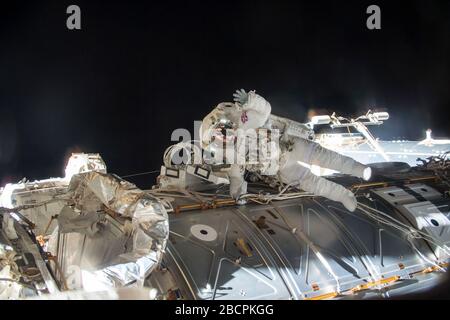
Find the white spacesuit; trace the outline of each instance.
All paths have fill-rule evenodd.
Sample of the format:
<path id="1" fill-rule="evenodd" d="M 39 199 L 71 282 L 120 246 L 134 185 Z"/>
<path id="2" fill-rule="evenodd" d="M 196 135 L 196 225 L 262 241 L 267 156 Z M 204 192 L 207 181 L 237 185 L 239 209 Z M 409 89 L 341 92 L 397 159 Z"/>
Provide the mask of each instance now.
<path id="1" fill-rule="evenodd" d="M 353 193 L 342 186 L 312 173 L 307 165 L 315 165 L 358 177 L 368 180 L 372 174 L 370 168 L 350 158 L 325 148 L 315 142 L 299 137 L 289 137 L 290 143 L 289 148 L 281 142 L 277 144 L 279 152 L 272 152 L 269 165 L 257 166 L 250 164 L 231 163 L 229 174 L 231 196 L 236 199 L 247 192 L 247 184 L 243 177 L 246 169 L 252 171 L 262 168 L 258 173 L 271 175 L 277 174 L 283 183 L 297 186 L 306 191 L 318 196 L 322 196 L 332 200 L 340 202 L 350 211 L 355 211 L 357 202 Z M 258 95 L 254 91 L 246 92 L 242 89 L 234 94 L 235 104 L 221 104 L 203 119 L 201 130 L 202 143 L 205 148 L 213 140 L 218 141 L 212 132 L 219 132 L 224 129 L 230 130 L 270 128 L 269 118 L 271 111 L 271 106 L 264 98 Z M 219 144 L 226 146 L 228 141 L 222 139 Z M 227 133 L 227 140 L 231 136 Z M 222 132 L 222 137 L 226 136 Z M 275 153 L 276 158 L 272 157 Z"/>

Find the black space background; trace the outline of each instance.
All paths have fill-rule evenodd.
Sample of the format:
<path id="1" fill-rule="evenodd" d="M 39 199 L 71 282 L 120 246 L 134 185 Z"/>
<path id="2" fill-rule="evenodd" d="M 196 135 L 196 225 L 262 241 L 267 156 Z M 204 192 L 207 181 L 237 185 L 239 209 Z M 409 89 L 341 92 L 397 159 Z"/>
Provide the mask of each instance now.
<path id="1" fill-rule="evenodd" d="M 432 128 L 436 137 L 450 136 L 447 113 L 450 106 L 450 1 L 173 1 L 103 1 L 71 1 L 11 1 L 2 5 L 0 11 L 0 181 L 2 185 L 26 177 L 36 179 L 62 175 L 65 160 L 70 151 L 99 152 L 106 161 L 109 171 L 121 175 L 159 169 L 164 149 L 170 144 L 170 135 L 175 128 L 193 129 L 193 120 L 200 120 L 217 102 L 228 101 L 236 88 L 255 89 L 271 102 L 274 113 L 303 121 L 309 108 L 322 108 L 353 116 L 371 106 L 388 109 L 392 118 L 374 133 L 382 138 L 422 139 L 426 128 Z M 82 13 L 82 31 L 69 31 L 66 27 L 66 7 L 71 4 L 80 5 Z M 382 9 L 382 30 L 370 31 L 366 28 L 366 7 L 377 3 Z M 153 177 L 146 177 L 140 184 L 151 185 Z"/>

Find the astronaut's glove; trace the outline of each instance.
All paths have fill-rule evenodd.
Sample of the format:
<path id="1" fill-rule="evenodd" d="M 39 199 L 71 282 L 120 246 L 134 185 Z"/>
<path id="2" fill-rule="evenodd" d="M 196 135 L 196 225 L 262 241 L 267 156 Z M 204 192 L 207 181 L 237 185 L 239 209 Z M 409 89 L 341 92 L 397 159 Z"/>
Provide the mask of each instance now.
<path id="1" fill-rule="evenodd" d="M 235 90 L 237 91 L 233 94 L 234 100 L 234 101 L 242 106 L 243 105 L 248 101 L 248 93 L 243 89 L 239 89 L 241 90 Z"/>
<path id="2" fill-rule="evenodd" d="M 357 200 L 355 196 L 351 191 L 347 190 L 346 194 L 342 196 L 341 202 L 344 206 L 345 208 L 351 212 L 353 212 L 356 210 L 357 206 Z"/>
<path id="3" fill-rule="evenodd" d="M 239 198 L 236 200 L 236 204 L 239 205 L 243 205 L 247 204 L 248 201 L 244 198 Z"/>

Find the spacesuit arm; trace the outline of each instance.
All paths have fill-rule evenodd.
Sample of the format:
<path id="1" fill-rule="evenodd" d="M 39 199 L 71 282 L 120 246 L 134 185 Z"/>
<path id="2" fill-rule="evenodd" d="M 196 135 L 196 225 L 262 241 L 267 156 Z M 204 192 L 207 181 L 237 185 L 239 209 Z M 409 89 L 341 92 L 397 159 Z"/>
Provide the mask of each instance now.
<path id="1" fill-rule="evenodd" d="M 232 164 L 230 170 L 228 174 L 230 183 L 230 193 L 231 197 L 237 200 L 242 195 L 246 193 L 247 193 L 247 183 L 244 179 L 244 173 L 245 169 L 241 166 L 236 164 Z"/>
<path id="2" fill-rule="evenodd" d="M 254 129 L 262 127 L 265 123 L 269 117 L 271 112 L 271 106 L 269 102 L 259 95 L 253 91 L 248 92 L 248 99 L 246 103 L 242 107 L 242 112 L 239 121 L 239 128 L 245 129 Z"/>

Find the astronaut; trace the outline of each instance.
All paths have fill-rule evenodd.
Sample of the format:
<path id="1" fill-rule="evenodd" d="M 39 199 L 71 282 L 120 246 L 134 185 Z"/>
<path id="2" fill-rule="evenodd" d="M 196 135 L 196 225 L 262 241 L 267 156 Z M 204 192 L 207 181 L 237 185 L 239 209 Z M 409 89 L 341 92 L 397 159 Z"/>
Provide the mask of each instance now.
<path id="1" fill-rule="evenodd" d="M 244 179 L 245 170 L 255 171 L 263 175 L 277 175 L 283 183 L 298 187 L 317 196 L 322 196 L 341 203 L 352 213 L 356 208 L 357 202 L 356 198 L 352 192 L 340 185 L 312 173 L 309 167 L 315 165 L 358 177 L 368 181 L 371 176 L 371 168 L 364 165 L 350 158 L 325 148 L 309 139 L 293 136 L 288 138 L 289 144 L 284 138 L 277 141 L 269 141 L 271 151 L 269 157 L 258 157 L 259 163 L 240 161 L 230 161 L 231 166 L 228 175 L 230 183 L 230 195 L 239 202 L 240 197 L 247 192 L 247 183 Z M 267 129 L 271 129 L 271 104 L 253 91 L 247 92 L 242 89 L 234 92 L 234 103 L 221 103 L 209 114 L 203 119 L 200 131 L 203 148 L 209 151 L 220 148 L 246 150 L 242 152 L 235 152 L 233 159 L 247 157 L 251 150 L 238 143 L 232 143 L 242 140 L 235 137 L 231 132 Z M 258 143 L 258 155 L 263 153 Z M 229 159 L 225 155 L 223 159 Z"/>

